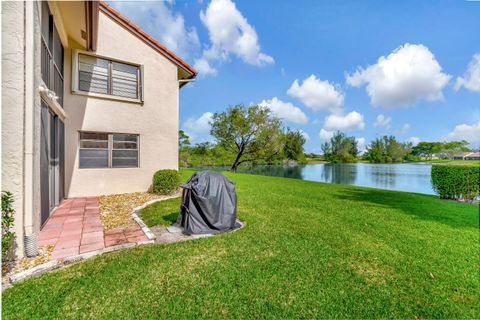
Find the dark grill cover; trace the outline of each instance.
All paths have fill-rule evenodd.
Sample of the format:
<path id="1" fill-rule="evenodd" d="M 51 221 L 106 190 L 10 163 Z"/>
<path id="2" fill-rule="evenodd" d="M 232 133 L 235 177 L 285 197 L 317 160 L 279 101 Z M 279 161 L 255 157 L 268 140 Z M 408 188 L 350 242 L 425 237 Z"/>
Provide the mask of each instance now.
<path id="1" fill-rule="evenodd" d="M 184 228 L 184 233 L 188 235 L 201 234 L 211 234 L 224 232 L 235 228 L 236 218 L 236 195 L 234 183 L 220 173 L 209 171 L 200 171 L 192 175 L 185 185 L 180 185 L 183 189 L 181 210 L 180 215 L 174 225 Z"/>

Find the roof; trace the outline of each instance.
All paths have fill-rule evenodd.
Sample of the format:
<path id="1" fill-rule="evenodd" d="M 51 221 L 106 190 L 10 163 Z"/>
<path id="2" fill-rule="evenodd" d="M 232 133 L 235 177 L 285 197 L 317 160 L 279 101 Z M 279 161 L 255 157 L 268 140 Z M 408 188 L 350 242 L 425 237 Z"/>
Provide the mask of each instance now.
<path id="1" fill-rule="evenodd" d="M 455 154 L 454 157 L 478 157 L 480 156 L 480 152 L 463 152 L 459 154 Z"/>
<path id="2" fill-rule="evenodd" d="M 473 152 L 463 152 L 453 155 L 458 157 L 461 156 L 466 156 L 471 154 Z"/>
<path id="3" fill-rule="evenodd" d="M 189 75 L 188 79 L 192 79 L 196 77 L 197 71 L 191 66 L 181 58 L 171 51 L 166 47 L 155 39 L 150 35 L 119 12 L 113 8 L 104 1 L 99 1 L 99 10 L 106 14 L 117 22 L 126 29 L 135 35 L 148 45 L 164 56 L 168 59 L 173 63 L 183 70 Z"/>
<path id="4" fill-rule="evenodd" d="M 465 156 L 468 157 L 480 157 L 480 152 L 472 152 L 467 155 Z"/>

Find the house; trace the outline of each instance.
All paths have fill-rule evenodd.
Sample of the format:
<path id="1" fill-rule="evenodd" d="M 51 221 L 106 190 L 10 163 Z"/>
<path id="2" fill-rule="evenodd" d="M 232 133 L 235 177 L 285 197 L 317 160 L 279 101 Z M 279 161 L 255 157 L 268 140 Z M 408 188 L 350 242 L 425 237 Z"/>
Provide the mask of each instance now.
<path id="1" fill-rule="evenodd" d="M 465 156 L 465 160 L 480 160 L 480 152 L 473 152 Z"/>
<path id="2" fill-rule="evenodd" d="M 472 152 L 461 152 L 463 153 L 456 154 L 452 156 L 452 160 L 465 160 L 465 156 L 469 155 Z"/>
<path id="3" fill-rule="evenodd" d="M 480 152 L 464 152 L 462 153 L 457 155 L 453 155 L 453 160 L 480 160 Z"/>
<path id="4" fill-rule="evenodd" d="M 2 190 L 13 192 L 15 213 L 16 253 L 22 257 L 26 246 L 36 246 L 35 238 L 47 219 L 64 198 L 144 191 L 150 187 L 153 174 L 158 169 L 178 169 L 179 88 L 196 77 L 196 71 L 187 63 L 104 2 L 88 1 L 2 2 Z"/>

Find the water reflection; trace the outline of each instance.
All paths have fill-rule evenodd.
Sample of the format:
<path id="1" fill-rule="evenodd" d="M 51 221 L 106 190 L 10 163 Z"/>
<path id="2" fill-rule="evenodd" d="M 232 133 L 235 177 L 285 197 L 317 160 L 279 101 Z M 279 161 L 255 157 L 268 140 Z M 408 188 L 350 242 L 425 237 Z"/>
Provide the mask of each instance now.
<path id="1" fill-rule="evenodd" d="M 250 166 L 244 166 L 240 167 L 237 171 L 242 173 L 246 173 L 263 175 L 283 177 L 287 178 L 304 179 L 302 173 L 306 165 L 291 166 L 287 165 L 252 165 Z"/>
<path id="2" fill-rule="evenodd" d="M 244 166 L 239 168 L 238 172 L 292 178 L 331 183 L 347 184 L 351 185 L 386 189 L 431 194 L 435 194 L 431 186 L 430 177 L 431 165 L 422 163 L 404 164 L 377 164 L 358 163 L 354 164 L 316 164 L 297 166 L 267 165 Z M 227 168 L 216 168 L 219 169 L 229 169 Z"/>
<path id="3" fill-rule="evenodd" d="M 350 184 L 353 185 L 356 183 L 357 177 L 357 171 L 355 165 L 349 164 L 325 164 L 322 168 L 318 168 L 320 172 L 322 182 Z"/>

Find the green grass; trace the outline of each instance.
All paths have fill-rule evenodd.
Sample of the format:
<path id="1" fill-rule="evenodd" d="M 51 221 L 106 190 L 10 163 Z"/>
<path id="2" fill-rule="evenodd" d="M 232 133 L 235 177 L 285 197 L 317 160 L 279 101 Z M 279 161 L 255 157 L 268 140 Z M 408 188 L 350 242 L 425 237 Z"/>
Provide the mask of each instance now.
<path id="1" fill-rule="evenodd" d="M 434 160 L 423 160 L 419 162 L 423 162 L 436 164 L 435 163 L 441 164 L 458 165 L 478 166 L 480 166 L 480 161 L 476 160 L 449 160 L 438 159 Z"/>
<path id="2" fill-rule="evenodd" d="M 474 160 L 453 160 L 446 162 L 446 164 L 461 165 L 478 166 L 480 166 L 480 161 Z"/>
<path id="3" fill-rule="evenodd" d="M 3 293 L 2 309 L 5 319 L 64 318 L 101 318 L 105 319 L 148 318 L 196 319 L 205 318 L 479 318 L 480 303 L 478 206 L 442 201 L 433 196 L 328 184 L 281 178 L 228 173 L 229 178 L 237 183 L 239 217 L 248 224 L 237 232 L 175 244 L 145 246 L 106 255 L 20 283 Z M 152 205 L 141 213 L 148 224 L 169 223 L 175 219 L 179 205 L 179 198 Z M 184 170 L 182 174 L 185 180 L 194 171 Z"/>
<path id="4" fill-rule="evenodd" d="M 328 162 L 320 158 L 306 158 L 305 162 L 307 163 L 305 164 L 323 164 L 328 163 Z"/>
<path id="5" fill-rule="evenodd" d="M 179 213 L 180 202 L 180 198 L 165 201 L 157 202 L 141 210 L 141 216 L 144 221 L 148 226 L 163 225 L 169 225 L 176 221 Z"/>

